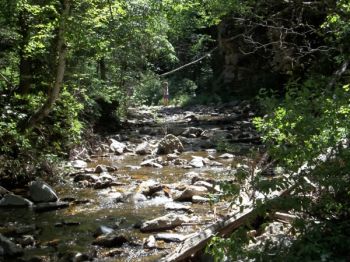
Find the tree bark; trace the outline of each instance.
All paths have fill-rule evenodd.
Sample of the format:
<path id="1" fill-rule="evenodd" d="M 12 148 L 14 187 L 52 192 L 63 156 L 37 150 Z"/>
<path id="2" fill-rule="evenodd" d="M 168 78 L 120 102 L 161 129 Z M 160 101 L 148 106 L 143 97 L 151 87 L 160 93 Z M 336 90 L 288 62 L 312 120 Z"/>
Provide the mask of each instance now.
<path id="1" fill-rule="evenodd" d="M 47 99 L 43 105 L 29 118 L 25 126 L 26 131 L 34 127 L 44 118 L 49 114 L 53 107 L 59 95 L 63 82 L 65 70 L 66 60 L 66 53 L 67 53 L 64 34 L 65 35 L 66 24 L 67 18 L 69 14 L 70 8 L 70 0 L 63 0 L 63 9 L 59 26 L 58 31 L 57 50 L 58 56 L 58 60 L 55 79 L 53 86 L 49 91 Z"/>

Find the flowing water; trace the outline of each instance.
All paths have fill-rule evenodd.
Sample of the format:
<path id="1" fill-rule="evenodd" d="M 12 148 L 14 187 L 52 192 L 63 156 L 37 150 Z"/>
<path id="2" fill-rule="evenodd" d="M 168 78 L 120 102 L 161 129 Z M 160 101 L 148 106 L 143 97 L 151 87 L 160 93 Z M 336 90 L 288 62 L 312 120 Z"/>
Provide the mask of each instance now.
<path id="1" fill-rule="evenodd" d="M 144 221 L 159 217 L 168 213 L 164 206 L 166 203 L 173 202 L 172 198 L 165 196 L 159 196 L 139 201 L 133 197 L 138 193 L 140 184 L 144 181 L 153 180 L 158 181 L 163 185 L 190 184 L 192 176 L 189 172 L 196 172 L 203 180 L 220 181 L 233 179 L 233 167 L 247 157 L 243 155 L 236 155 L 234 159 L 218 159 L 219 154 L 214 150 L 197 150 L 191 151 L 191 144 L 185 152 L 180 155 L 181 159 L 191 160 L 193 156 L 210 157 L 223 164 L 221 167 L 208 167 L 189 169 L 179 166 L 169 165 L 162 168 L 144 167 L 139 167 L 144 157 L 131 153 L 127 153 L 120 156 L 110 154 L 103 156 L 93 157 L 89 167 L 93 168 L 98 165 L 117 166 L 119 170 L 109 173 L 116 178 L 119 184 L 105 189 L 96 189 L 89 187 L 78 187 L 68 175 L 62 175 L 60 182 L 53 186 L 61 199 L 69 198 L 74 199 L 68 208 L 47 212 L 38 213 L 27 209 L 0 209 L 0 233 L 12 232 L 14 228 L 19 228 L 24 225 L 35 225 L 36 231 L 27 233 L 35 236 L 35 243 L 27 247 L 23 259 L 29 259 L 35 256 L 40 256 L 43 261 L 84 261 L 79 259 L 74 260 L 74 256 L 79 252 L 88 255 L 96 261 L 156 261 L 177 244 L 172 243 L 158 242 L 158 249 L 147 249 L 143 248 L 143 241 L 151 234 L 139 232 L 138 225 Z M 214 204 L 210 203 L 189 203 L 193 211 L 191 215 L 192 222 L 176 228 L 176 232 L 187 234 L 193 233 L 218 219 L 227 212 L 228 203 L 219 202 Z M 95 239 L 94 234 L 100 226 L 112 227 L 117 232 L 127 236 L 131 240 L 121 248 L 115 249 L 98 247 L 92 244 Z M 112 195 L 118 192 L 129 195 L 124 202 L 116 202 Z M 246 143 L 242 148 L 247 147 Z M 15 233 L 11 234 L 16 238 Z M 11 261 L 19 261 L 15 259 Z"/>

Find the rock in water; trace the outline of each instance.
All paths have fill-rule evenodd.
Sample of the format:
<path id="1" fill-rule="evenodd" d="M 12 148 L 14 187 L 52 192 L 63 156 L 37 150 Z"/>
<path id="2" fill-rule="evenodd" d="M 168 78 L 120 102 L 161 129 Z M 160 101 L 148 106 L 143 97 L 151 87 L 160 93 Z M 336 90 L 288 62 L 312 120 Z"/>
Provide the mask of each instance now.
<path id="1" fill-rule="evenodd" d="M 227 153 L 220 155 L 219 158 L 226 159 L 230 159 L 234 158 L 234 155 L 232 154 Z"/>
<path id="2" fill-rule="evenodd" d="M 160 240 L 162 240 L 166 242 L 180 242 L 184 241 L 187 237 L 187 236 L 179 234 L 173 233 L 159 233 L 155 235 L 155 239 Z"/>
<path id="3" fill-rule="evenodd" d="M 57 194 L 55 192 L 49 185 L 44 182 L 40 181 L 34 181 L 30 183 L 29 188 L 30 198 L 35 202 L 54 202 L 58 200 Z"/>
<path id="4" fill-rule="evenodd" d="M 1 252 L 4 257 L 9 257 L 20 256 L 23 252 L 23 250 L 15 245 L 14 243 L 7 238 L 0 234 L 0 248 L 2 252 Z"/>
<path id="5" fill-rule="evenodd" d="M 175 152 L 175 151 L 182 152 L 184 151 L 184 148 L 182 143 L 179 138 L 171 134 L 168 134 L 159 142 L 157 152 L 159 154 L 169 154 Z"/>
<path id="6" fill-rule="evenodd" d="M 96 245 L 104 247 L 121 247 L 123 244 L 128 242 L 129 241 L 125 236 L 112 233 L 109 234 L 100 236 L 93 241 L 93 244 Z"/>
<path id="7" fill-rule="evenodd" d="M 72 167 L 76 168 L 77 169 L 82 169 L 87 167 L 87 163 L 85 161 L 81 160 L 75 160 L 71 162 Z"/>
<path id="8" fill-rule="evenodd" d="M 11 192 L 4 188 L 5 187 L 0 186 L 0 200 L 4 195 L 11 194 Z"/>
<path id="9" fill-rule="evenodd" d="M 154 236 L 152 235 L 150 235 L 149 238 L 144 241 L 144 247 L 150 249 L 156 248 L 156 240 Z"/>
<path id="10" fill-rule="evenodd" d="M 0 207 L 24 207 L 31 206 L 34 204 L 30 201 L 20 196 L 16 195 L 8 194 L 10 195 L 5 195 L 0 201 Z"/>
<path id="11" fill-rule="evenodd" d="M 123 154 L 126 148 L 126 145 L 114 139 L 110 139 L 110 150 L 116 154 L 120 155 Z"/>
<path id="12" fill-rule="evenodd" d="M 189 165 L 190 165 L 195 168 L 199 168 L 204 167 L 205 163 L 204 164 L 204 159 L 201 157 L 192 157 L 194 158 L 190 161 Z"/>
<path id="13" fill-rule="evenodd" d="M 196 195 L 200 196 L 204 196 L 208 194 L 209 192 L 207 188 L 203 186 L 199 186 L 189 185 L 191 186 L 187 186 L 185 190 L 181 192 L 179 196 L 175 197 L 174 200 L 179 201 L 192 201 L 192 197 Z"/>
<path id="14" fill-rule="evenodd" d="M 143 143 L 138 145 L 135 150 L 135 153 L 140 155 L 144 155 L 149 154 L 151 153 L 151 149 L 150 145 L 146 142 Z"/>
<path id="15" fill-rule="evenodd" d="M 203 129 L 196 127 L 190 127 L 186 129 L 182 134 L 183 136 L 188 137 L 198 137 L 202 134 L 203 130 Z"/>
<path id="16" fill-rule="evenodd" d="M 183 224 L 189 222 L 189 218 L 187 216 L 183 215 L 178 215 L 171 213 L 164 216 L 151 220 L 147 221 L 142 224 L 140 228 L 141 232 L 148 232 L 165 230 L 174 228 Z"/>

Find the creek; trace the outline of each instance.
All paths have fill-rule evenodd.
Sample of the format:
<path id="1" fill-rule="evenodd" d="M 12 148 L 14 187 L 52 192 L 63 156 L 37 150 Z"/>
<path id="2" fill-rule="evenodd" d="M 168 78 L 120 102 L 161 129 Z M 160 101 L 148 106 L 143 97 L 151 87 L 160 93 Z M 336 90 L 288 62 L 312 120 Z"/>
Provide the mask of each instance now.
<path id="1" fill-rule="evenodd" d="M 230 204 L 222 200 L 215 202 L 207 200 L 217 198 L 220 194 L 220 188 L 206 193 L 205 198 L 197 201 L 192 200 L 176 201 L 176 195 L 194 182 L 203 181 L 215 187 L 222 181 L 234 181 L 235 166 L 249 159 L 251 150 L 258 148 L 258 139 L 250 122 L 254 115 L 248 103 L 236 105 L 227 105 L 220 107 L 197 107 L 186 111 L 178 108 L 163 108 L 159 107 L 130 110 L 130 114 L 123 130 L 119 133 L 109 137 L 125 143 L 128 150 L 119 155 L 109 151 L 108 137 L 105 143 L 96 147 L 94 152 L 82 158 L 87 161 L 87 167 L 70 171 L 61 175 L 58 182 L 52 185 L 60 199 L 69 202 L 69 207 L 47 212 L 39 212 L 26 208 L 1 208 L 0 213 L 0 233 L 13 238 L 15 243 L 21 243 L 25 250 L 21 261 L 156 261 L 174 248 L 178 243 L 158 238 L 155 245 L 150 247 L 145 244 L 150 238 L 160 232 L 175 233 L 187 236 L 218 220 L 228 212 Z M 139 229 L 142 223 L 170 213 L 174 213 L 187 216 L 189 220 L 174 228 L 152 232 L 143 232 Z M 155 155 L 155 151 L 158 143 L 167 132 L 180 137 L 185 149 L 173 158 L 166 155 Z M 102 226 L 102 230 L 112 231 L 128 240 L 112 245 L 96 245 L 96 238 Z M 152 152 L 140 155 L 134 152 L 137 146 L 143 142 L 147 143 Z M 190 208 L 190 211 L 170 211 L 166 208 L 175 203 L 180 203 Z M 216 148 L 230 145 L 234 154 L 226 159 Z M 145 166 L 139 164 L 148 159 L 152 159 L 159 164 L 155 167 Z M 108 172 L 95 173 L 96 166 L 116 168 Z M 147 194 L 148 187 L 156 184 L 161 185 L 154 194 Z M 191 165 L 191 160 L 196 158 L 204 161 L 202 166 Z M 102 185 L 93 180 L 105 175 L 107 183 Z M 25 237 L 33 238 L 28 245 L 23 244 Z M 5 261 L 20 261 L 16 258 Z M 197 132 L 188 132 L 191 128 Z M 77 179 L 78 175 L 84 178 Z"/>

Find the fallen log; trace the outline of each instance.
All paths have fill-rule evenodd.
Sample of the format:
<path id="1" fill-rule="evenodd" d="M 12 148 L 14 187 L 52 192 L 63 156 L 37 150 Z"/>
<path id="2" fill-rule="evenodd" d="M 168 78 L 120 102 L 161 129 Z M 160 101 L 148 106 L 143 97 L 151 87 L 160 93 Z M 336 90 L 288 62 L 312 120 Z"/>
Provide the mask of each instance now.
<path id="1" fill-rule="evenodd" d="M 244 224 L 251 219 L 255 217 L 256 212 L 251 208 L 245 210 L 241 213 L 239 212 L 234 215 L 230 216 L 227 220 L 220 221 L 215 223 L 202 231 L 185 240 L 182 244 L 178 246 L 174 252 L 167 256 L 161 259 L 162 262 L 183 261 L 204 248 L 210 239 L 215 235 L 225 236 Z"/>

